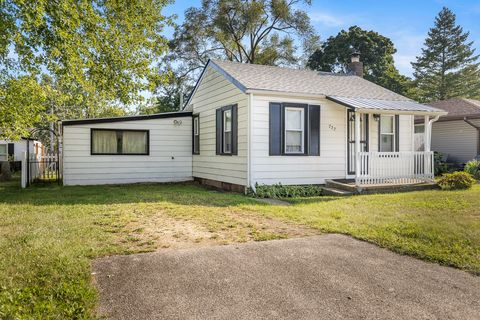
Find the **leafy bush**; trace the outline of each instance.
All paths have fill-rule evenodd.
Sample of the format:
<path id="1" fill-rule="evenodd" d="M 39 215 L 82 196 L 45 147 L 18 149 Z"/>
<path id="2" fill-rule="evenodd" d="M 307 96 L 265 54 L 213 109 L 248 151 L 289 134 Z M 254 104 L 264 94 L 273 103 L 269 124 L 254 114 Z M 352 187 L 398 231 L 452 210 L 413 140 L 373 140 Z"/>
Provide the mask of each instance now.
<path id="1" fill-rule="evenodd" d="M 449 173 L 443 175 L 437 182 L 440 187 L 444 190 L 449 190 L 468 189 L 472 187 L 476 182 L 472 175 L 466 172 L 455 172 Z"/>
<path id="2" fill-rule="evenodd" d="M 251 191 L 251 195 L 261 198 L 283 198 L 302 197 L 306 197 L 319 196 L 323 195 L 323 190 L 320 186 L 314 185 L 286 185 L 279 184 L 269 185 L 260 185 L 256 184 L 256 192 Z"/>
<path id="3" fill-rule="evenodd" d="M 434 152 L 434 172 L 435 176 L 441 175 L 447 172 L 448 172 L 449 169 L 447 164 L 444 159 L 444 155 L 442 153 L 438 152 Z"/>
<path id="4" fill-rule="evenodd" d="M 480 160 L 470 160 L 465 166 L 464 171 L 472 175 L 475 179 L 480 180 Z"/>

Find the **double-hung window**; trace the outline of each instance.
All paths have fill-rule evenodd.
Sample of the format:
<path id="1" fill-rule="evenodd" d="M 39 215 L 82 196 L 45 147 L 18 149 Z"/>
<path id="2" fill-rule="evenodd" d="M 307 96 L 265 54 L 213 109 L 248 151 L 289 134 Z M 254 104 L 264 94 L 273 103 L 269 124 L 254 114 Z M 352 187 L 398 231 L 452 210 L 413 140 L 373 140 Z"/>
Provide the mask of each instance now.
<path id="1" fill-rule="evenodd" d="M 229 105 L 216 110 L 216 154 L 221 155 L 237 155 L 237 122 L 238 124 L 237 115 L 237 105 Z"/>
<path id="2" fill-rule="evenodd" d="M 0 161 L 7 161 L 8 159 L 8 153 L 7 144 L 0 144 Z"/>
<path id="3" fill-rule="evenodd" d="M 284 152 L 287 154 L 299 154 L 304 153 L 304 140 L 305 130 L 304 126 L 305 120 L 304 108 L 287 107 L 285 110 L 285 148 Z"/>
<path id="4" fill-rule="evenodd" d="M 227 154 L 231 154 L 232 150 L 232 111 L 230 110 L 225 110 L 223 113 L 223 133 L 222 131 L 223 137 L 223 153 Z"/>
<path id="5" fill-rule="evenodd" d="M 200 130 L 199 115 L 194 115 L 193 118 L 193 154 L 199 154 L 200 152 L 200 144 L 199 146 L 200 140 Z"/>
<path id="6" fill-rule="evenodd" d="M 396 117 L 393 115 L 381 115 L 380 120 L 380 135 L 379 133 L 380 138 L 379 151 L 384 152 L 392 152 L 397 150 L 396 141 Z"/>
<path id="7" fill-rule="evenodd" d="M 110 129 L 91 129 L 91 155 L 149 155 L 149 130 L 132 130 Z"/>

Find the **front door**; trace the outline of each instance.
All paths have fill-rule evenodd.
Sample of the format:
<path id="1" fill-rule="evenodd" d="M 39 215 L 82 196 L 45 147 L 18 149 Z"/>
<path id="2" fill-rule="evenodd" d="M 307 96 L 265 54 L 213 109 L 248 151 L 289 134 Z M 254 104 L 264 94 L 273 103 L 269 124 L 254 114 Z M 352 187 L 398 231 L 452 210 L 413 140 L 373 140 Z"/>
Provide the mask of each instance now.
<path id="1" fill-rule="evenodd" d="M 347 175 L 355 175 L 355 112 L 352 110 L 347 110 Z M 369 151 L 368 140 L 368 114 L 361 114 L 360 123 L 361 131 L 360 138 L 361 136 L 360 145 L 360 151 L 367 152 Z"/>

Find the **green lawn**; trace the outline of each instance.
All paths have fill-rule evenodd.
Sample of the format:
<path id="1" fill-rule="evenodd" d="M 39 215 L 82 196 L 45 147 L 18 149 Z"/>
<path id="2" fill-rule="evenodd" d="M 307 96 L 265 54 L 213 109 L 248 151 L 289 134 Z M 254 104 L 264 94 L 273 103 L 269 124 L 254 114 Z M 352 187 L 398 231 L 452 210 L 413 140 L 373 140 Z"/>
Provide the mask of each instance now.
<path id="1" fill-rule="evenodd" d="M 35 318 L 95 318 L 94 309 L 97 297 L 91 280 L 90 259 L 104 255 L 151 251 L 168 247 L 175 248 L 275 239 L 308 235 L 324 232 L 336 232 L 348 234 L 394 250 L 480 274 L 480 185 L 475 186 L 472 190 L 455 192 L 431 191 L 385 195 L 356 196 L 347 198 L 325 197 L 291 200 L 292 206 L 275 206 L 263 204 L 241 195 L 209 191 L 193 185 L 150 185 L 63 187 L 55 186 L 39 187 L 22 190 L 12 183 L 0 185 L 0 319 Z"/>

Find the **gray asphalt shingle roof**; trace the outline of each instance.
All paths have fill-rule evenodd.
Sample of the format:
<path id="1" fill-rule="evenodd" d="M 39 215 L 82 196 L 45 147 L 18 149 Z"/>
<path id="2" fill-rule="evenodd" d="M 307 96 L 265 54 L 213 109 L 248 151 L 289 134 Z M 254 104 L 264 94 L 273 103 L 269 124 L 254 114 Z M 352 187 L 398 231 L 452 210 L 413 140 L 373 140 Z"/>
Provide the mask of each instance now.
<path id="1" fill-rule="evenodd" d="M 230 62 L 226 61 L 212 60 L 213 63 L 222 69 L 228 74 L 239 82 L 247 89 L 309 94 L 320 95 L 328 95 L 359 98 L 368 98 L 390 100 L 408 101 L 409 99 L 373 83 L 360 77 L 352 75 L 328 73 L 304 69 L 295 69 L 261 65 Z"/>
<path id="2" fill-rule="evenodd" d="M 329 73 L 303 69 L 296 69 L 216 60 L 210 60 L 211 64 L 244 91 L 249 90 L 256 90 L 315 95 L 330 97 L 334 100 L 343 100 L 343 104 L 353 108 L 426 112 L 440 112 L 444 111 L 432 107 L 423 105 L 362 78 L 354 75 Z"/>
<path id="3" fill-rule="evenodd" d="M 442 117 L 443 118 L 451 118 L 464 116 L 471 115 L 480 115 L 480 100 L 469 99 L 463 98 L 451 98 L 453 99 L 443 100 L 428 103 L 429 107 L 430 106 L 444 110 L 448 112 L 448 116 Z"/>

